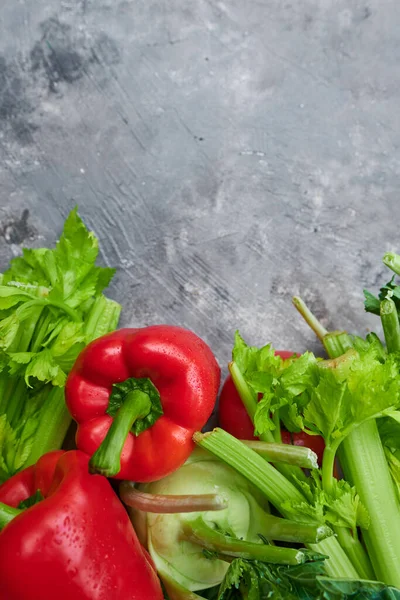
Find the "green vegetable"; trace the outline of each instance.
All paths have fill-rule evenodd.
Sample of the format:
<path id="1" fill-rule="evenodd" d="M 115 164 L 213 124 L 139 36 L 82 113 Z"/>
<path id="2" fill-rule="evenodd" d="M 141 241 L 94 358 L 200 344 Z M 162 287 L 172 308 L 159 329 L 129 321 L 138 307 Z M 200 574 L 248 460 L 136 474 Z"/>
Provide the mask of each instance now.
<path id="1" fill-rule="evenodd" d="M 216 596 L 216 600 L 313 600 L 342 600 L 346 599 L 359 600 L 400 600 L 400 591 L 377 582 L 365 581 L 356 581 L 326 578 L 323 574 L 323 563 L 316 561 L 297 566 L 289 566 L 285 567 L 266 564 L 258 561 L 247 561 L 238 558 L 232 563 Z"/>
<path id="2" fill-rule="evenodd" d="M 68 216 L 60 239 L 54 249 L 24 249 L 22 256 L 12 260 L 9 269 L 0 276 L 0 482 L 37 460 L 45 452 L 61 447 L 71 420 L 64 402 L 64 387 L 67 375 L 82 348 L 92 340 L 116 328 L 121 307 L 101 293 L 107 287 L 114 273 L 113 269 L 96 266 L 98 251 L 98 241 L 94 234 L 88 231 L 75 209 Z"/>
<path id="3" fill-rule="evenodd" d="M 208 588 L 220 583 L 224 577 L 230 561 L 237 557 L 249 559 L 262 559 L 269 563 L 286 564 L 298 564 L 314 559 L 315 554 L 304 549 L 274 546 L 273 539 L 288 542 L 315 542 L 332 534 L 328 527 L 306 522 L 300 523 L 270 515 L 266 498 L 241 475 L 223 463 L 201 452 L 195 451 L 185 465 L 171 475 L 159 481 L 140 486 L 139 490 L 154 494 L 181 496 L 189 493 L 194 496 L 215 493 L 226 498 L 229 506 L 216 511 L 189 512 L 173 514 L 158 514 L 130 508 L 131 517 L 142 542 L 146 544 L 161 577 L 171 586 L 172 582 L 181 587 L 192 592 Z M 260 456 L 249 450 L 267 467 L 273 470 Z"/>
<path id="4" fill-rule="evenodd" d="M 341 443 L 339 454 L 342 467 L 347 480 L 354 486 L 370 517 L 370 526 L 362 532 L 364 541 L 377 578 L 386 583 L 400 587 L 400 539 L 397 533 L 400 529 L 400 507 L 375 419 L 395 413 L 400 404 L 399 353 L 387 354 L 375 336 L 371 336 L 365 340 L 347 337 L 346 345 L 351 342 L 354 347 L 332 363 L 339 365 L 338 376 L 333 369 L 329 386 L 313 401 L 313 390 L 310 395 L 311 417 L 317 427 L 325 420 L 326 424 L 323 433 L 327 443 L 327 458 L 323 465 L 325 487 L 328 488 L 332 480 L 331 475 L 332 455 Z M 397 315 L 393 313 L 393 306 L 386 299 L 382 299 L 380 311 L 389 352 L 397 347 L 397 334 L 398 322 Z M 361 546 L 349 541 L 346 548 L 355 563 L 358 559 L 366 565 Z M 340 347 L 330 347 L 331 355 L 340 353 Z M 309 405 L 303 413 L 310 419 Z M 345 360 L 344 370 L 339 368 Z M 334 439 L 339 440 L 335 448 Z M 343 388 L 336 386 L 341 383 Z"/>
<path id="5" fill-rule="evenodd" d="M 334 495 L 328 496 L 322 493 L 318 472 L 314 472 L 315 478 L 301 483 L 302 492 L 279 472 L 268 464 L 263 463 L 263 459 L 241 442 L 220 428 L 205 434 L 196 433 L 194 437 L 195 442 L 235 469 L 245 477 L 286 517 L 300 523 L 311 523 L 320 528 L 335 512 L 336 503 L 341 495 L 349 494 L 349 489 L 345 488 L 341 490 L 337 488 Z M 335 577 L 358 578 L 358 573 L 335 538 L 330 537 L 318 543 L 308 544 L 309 548 L 315 551 L 328 556 L 325 567 L 328 574 Z M 336 513 L 335 522 L 339 518 Z M 347 525 L 343 520 L 343 526 Z"/>

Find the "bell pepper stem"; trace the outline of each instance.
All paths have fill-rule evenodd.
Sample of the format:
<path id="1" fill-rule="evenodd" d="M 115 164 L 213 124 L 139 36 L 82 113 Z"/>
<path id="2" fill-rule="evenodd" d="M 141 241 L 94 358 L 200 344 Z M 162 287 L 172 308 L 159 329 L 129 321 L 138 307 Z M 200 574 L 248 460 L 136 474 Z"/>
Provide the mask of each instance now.
<path id="1" fill-rule="evenodd" d="M 221 556 L 237 557 L 252 560 L 259 560 L 275 564 L 295 565 L 303 563 L 307 560 L 307 551 L 296 549 L 279 547 L 261 543 L 257 543 L 245 541 L 226 535 L 210 526 L 200 517 L 192 521 L 185 524 L 183 531 L 182 537 L 190 542 L 195 543 L 208 550 L 217 552 Z"/>
<path id="2" fill-rule="evenodd" d="M 12 507 L 0 502 L 0 531 L 11 521 L 23 511 L 19 509 Z"/>
<path id="3" fill-rule="evenodd" d="M 102 443 L 90 459 L 89 466 L 90 473 L 98 473 L 108 477 L 112 477 L 118 474 L 121 468 L 121 455 L 125 442 L 134 423 L 138 420 L 147 416 L 151 409 L 151 402 L 147 393 L 138 390 L 133 390 L 127 394 L 123 403 L 115 416 L 108 432 Z"/>

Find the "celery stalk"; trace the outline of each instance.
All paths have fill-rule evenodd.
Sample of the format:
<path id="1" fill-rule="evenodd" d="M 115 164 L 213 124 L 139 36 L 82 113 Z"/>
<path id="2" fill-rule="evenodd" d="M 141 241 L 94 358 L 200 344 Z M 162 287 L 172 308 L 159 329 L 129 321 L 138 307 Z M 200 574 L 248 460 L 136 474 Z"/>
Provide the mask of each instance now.
<path id="1" fill-rule="evenodd" d="M 363 530 L 363 537 L 378 580 L 400 588 L 400 507 L 389 470 L 375 420 L 371 420 L 357 428 L 342 442 L 339 452 L 345 476 L 356 488 L 361 500 L 369 513 L 371 520 L 368 530 Z"/>
<path id="2" fill-rule="evenodd" d="M 283 507 L 284 503 L 297 504 L 306 501 L 302 493 L 287 479 L 273 467 L 267 463 L 253 451 L 238 440 L 223 430 L 217 428 L 212 432 L 204 434 L 196 433 L 193 438 L 196 444 L 210 452 L 239 472 L 258 488 L 265 496 L 283 515 L 293 519 L 293 515 L 287 514 Z M 344 577 L 358 579 L 359 574 L 335 537 L 330 537 L 316 544 L 308 544 L 308 548 L 330 557 L 325 563 L 327 574 L 333 577 Z"/>

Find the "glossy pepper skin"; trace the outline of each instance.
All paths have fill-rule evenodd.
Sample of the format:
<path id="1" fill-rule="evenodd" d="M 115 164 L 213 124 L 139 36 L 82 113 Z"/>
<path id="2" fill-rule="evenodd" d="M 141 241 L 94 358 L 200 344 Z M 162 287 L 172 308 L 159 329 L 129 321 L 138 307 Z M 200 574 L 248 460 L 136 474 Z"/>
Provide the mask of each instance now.
<path id="1" fill-rule="evenodd" d="M 192 436 L 194 431 L 202 429 L 212 412 L 217 397 L 220 380 L 220 369 L 212 352 L 205 342 L 192 332 L 179 327 L 166 325 L 157 325 L 139 329 L 122 329 L 95 340 L 83 350 L 69 376 L 66 387 L 66 401 L 71 414 L 78 424 L 76 440 L 78 448 L 92 456 L 102 443 L 114 419 L 107 412 L 113 385 L 134 378 L 148 378 L 158 390 L 163 412 L 153 425 L 138 435 L 129 432 L 122 449 L 119 472 L 113 475 L 119 479 L 147 482 L 157 480 L 171 473 L 184 463 L 194 447 Z"/>
<path id="2" fill-rule="evenodd" d="M 46 497 L 53 482 L 54 474 L 56 466 L 60 458 L 65 453 L 62 449 L 45 454 L 41 457 L 36 464 L 29 467 L 21 471 L 0 485 L 0 502 L 16 508 L 23 501 L 32 496 L 40 489 L 42 495 Z"/>
<path id="3" fill-rule="evenodd" d="M 46 455 L 35 466 L 33 479 L 30 472 L 22 477 L 28 484 L 26 493 L 34 493 L 38 484 L 44 480 L 46 489 L 41 490 L 45 498 L 21 513 L 8 523 L 0 533 L 0 600 L 119 600 L 123 598 L 127 600 L 162 600 L 163 596 L 159 581 L 153 567 L 139 542 L 125 510 L 107 479 L 99 475 L 90 475 L 88 471 L 88 456 L 79 451 L 69 451 L 59 456 L 57 461 L 46 462 Z M 10 497 L 15 483 L 14 503 L 25 498 L 17 495 L 22 492 L 20 473 L 7 482 L 7 488 L 0 488 L 0 500 Z"/>
<path id="4" fill-rule="evenodd" d="M 257 439 L 254 435 L 254 427 L 241 400 L 230 375 L 228 375 L 222 387 L 219 402 L 219 423 L 221 427 L 231 434 L 240 439 L 248 440 Z M 320 464 L 325 446 L 322 436 L 311 436 L 303 432 L 295 433 L 291 433 L 283 429 L 281 433 L 283 443 L 308 447 L 316 453 Z M 293 353 L 288 351 L 278 351 L 275 353 L 285 360 L 293 356 Z"/>

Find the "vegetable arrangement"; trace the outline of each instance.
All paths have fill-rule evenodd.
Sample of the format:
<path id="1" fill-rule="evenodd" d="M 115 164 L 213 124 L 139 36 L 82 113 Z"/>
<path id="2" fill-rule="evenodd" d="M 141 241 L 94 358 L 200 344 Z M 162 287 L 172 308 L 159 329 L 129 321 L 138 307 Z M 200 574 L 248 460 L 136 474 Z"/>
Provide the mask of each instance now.
<path id="1" fill-rule="evenodd" d="M 55 249 L 23 250 L 23 256 L 14 260 L 0 279 L 0 529 L 0 600 L 44 600 L 52 598 L 84 600 L 120 599 L 179 600 L 347 600 L 400 599 L 400 288 L 392 277 L 376 297 L 365 291 L 365 309 L 381 317 L 384 343 L 372 332 L 365 339 L 339 331 L 327 332 L 300 298 L 294 298 L 295 306 L 320 339 L 328 358 L 277 351 L 269 344 L 260 348 L 248 346 L 237 331 L 228 372 L 219 398 L 219 428 L 203 431 L 217 400 L 221 371 L 210 348 L 193 333 L 177 326 L 161 325 L 116 330 L 121 306 L 102 295 L 114 272 L 97 266 L 98 243 L 73 210 Z M 61 450 L 72 417 L 77 424 L 76 450 Z M 383 261 L 395 274 L 400 275 L 400 256 L 389 252 Z"/>

